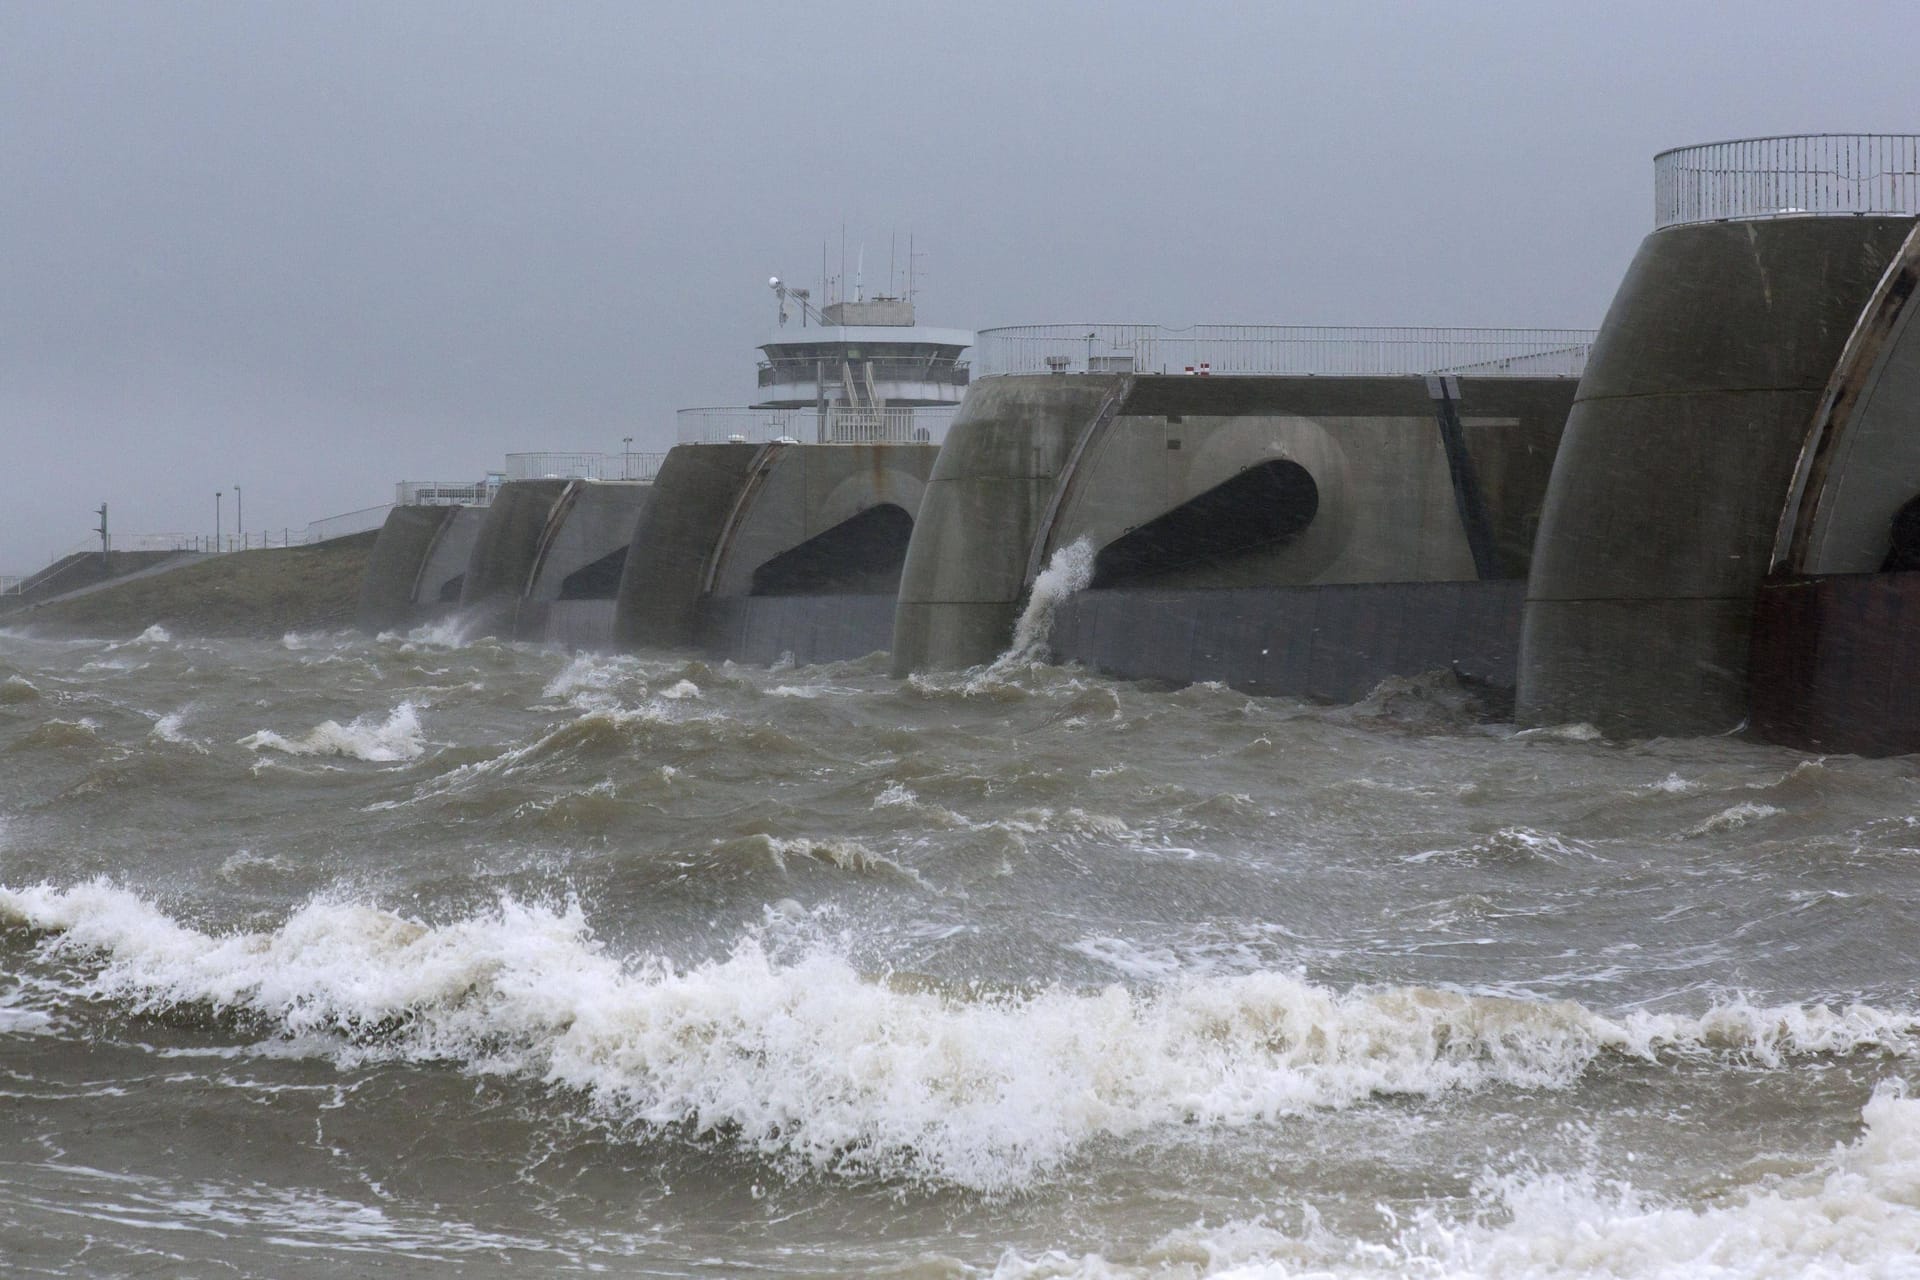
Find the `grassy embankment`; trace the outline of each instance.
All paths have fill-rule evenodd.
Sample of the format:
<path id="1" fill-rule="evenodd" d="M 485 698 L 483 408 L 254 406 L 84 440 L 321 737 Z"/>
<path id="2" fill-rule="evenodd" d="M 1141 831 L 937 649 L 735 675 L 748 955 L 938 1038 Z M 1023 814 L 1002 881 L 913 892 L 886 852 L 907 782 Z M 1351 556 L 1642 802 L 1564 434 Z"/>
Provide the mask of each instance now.
<path id="1" fill-rule="evenodd" d="M 119 584 L 9 616 L 4 624 L 59 634 L 115 638 L 134 635 L 156 623 L 179 635 L 276 637 L 290 631 L 340 629 L 354 625 L 363 575 L 377 532 L 369 532 L 312 546 L 239 552 L 217 556 L 181 568 Z"/>

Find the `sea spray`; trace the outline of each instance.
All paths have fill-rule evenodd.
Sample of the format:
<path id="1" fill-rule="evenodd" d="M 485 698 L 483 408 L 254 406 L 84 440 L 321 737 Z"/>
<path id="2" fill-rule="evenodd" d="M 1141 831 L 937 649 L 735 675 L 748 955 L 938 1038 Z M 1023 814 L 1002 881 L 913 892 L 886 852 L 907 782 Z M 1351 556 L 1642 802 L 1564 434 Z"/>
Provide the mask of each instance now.
<path id="1" fill-rule="evenodd" d="M 134 893 L 100 882 L 0 890 L 0 922 L 44 931 L 43 951 L 92 962 L 84 994 L 122 1000 L 143 1013 L 196 1006 L 266 1018 L 290 1039 L 319 1037 L 340 1060 L 452 1061 L 471 1071 L 514 1074 L 577 1090 L 610 1119 L 724 1135 L 765 1156 L 828 1172 L 902 1177 L 1000 1192 L 1021 1188 L 1092 1140 L 1166 1125 L 1241 1126 L 1386 1095 L 1425 1096 L 1496 1086 L 1567 1088 L 1606 1058 L 1728 1055 L 1764 1062 L 1878 1046 L 1902 1055 L 1914 1052 L 1915 1017 L 1858 1006 L 1721 1007 L 1700 1016 L 1637 1013 L 1611 1018 L 1569 1001 L 1518 1000 L 1404 986 L 1337 991 L 1282 972 L 1179 978 L 1149 990 L 1044 988 L 1023 994 L 982 992 L 961 985 L 875 981 L 826 943 L 808 944 L 783 960 L 758 932 L 742 936 L 726 958 L 679 966 L 656 956 L 618 958 L 595 935 L 577 901 L 558 908 L 501 898 L 493 909 L 436 925 L 353 901 L 313 900 L 270 932 L 206 933 L 182 924 Z"/>
<path id="2" fill-rule="evenodd" d="M 1011 645 L 981 673 L 990 677 L 1006 674 L 1023 667 L 1048 661 L 1050 657 L 1049 641 L 1056 612 L 1061 603 L 1085 589 L 1092 580 L 1094 554 L 1091 542 L 1083 537 L 1055 550 L 1047 565 L 1035 579 L 1022 612 L 1016 623 Z"/>

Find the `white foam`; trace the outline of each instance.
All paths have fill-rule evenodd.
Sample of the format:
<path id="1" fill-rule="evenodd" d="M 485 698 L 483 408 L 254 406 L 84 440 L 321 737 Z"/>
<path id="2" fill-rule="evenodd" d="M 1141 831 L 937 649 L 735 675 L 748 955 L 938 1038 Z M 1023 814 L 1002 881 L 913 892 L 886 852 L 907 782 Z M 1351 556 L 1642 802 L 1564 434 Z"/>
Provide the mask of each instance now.
<path id="1" fill-rule="evenodd" d="M 20 997 L 19 991 L 0 993 L 0 1036 L 17 1035 L 41 1035 L 50 1033 L 54 1028 L 54 1018 L 43 1011 L 21 1006 L 18 1002 Z"/>
<path id="2" fill-rule="evenodd" d="M 158 624 L 152 624 L 135 638 L 135 643 L 167 644 L 172 642 L 172 636 L 164 627 Z"/>
<path id="3" fill-rule="evenodd" d="M 1721 811 L 1685 832 L 1685 837 L 1694 838 L 1737 829 L 1780 814 L 1782 810 L 1775 806 L 1752 802 L 1740 802 Z"/>
<path id="4" fill-rule="evenodd" d="M 421 648 L 460 648 L 467 644 L 469 637 L 467 633 L 474 619 L 466 613 L 453 613 L 404 632 L 390 631 L 381 633 L 375 638 L 382 643 L 399 642 L 401 652 L 414 652 Z"/>
<path id="5" fill-rule="evenodd" d="M 608 655 L 580 652 L 543 687 L 542 698 L 551 701 L 564 701 L 583 709 L 616 705 L 618 689 L 630 679 L 639 675 L 639 661 L 624 655 Z"/>
<path id="6" fill-rule="evenodd" d="M 1596 726 L 1585 722 L 1571 723 L 1520 730 L 1512 735 L 1517 740 L 1540 739 L 1573 742 L 1589 742 L 1603 740 L 1603 734 Z"/>
<path id="7" fill-rule="evenodd" d="M 178 745 L 201 746 L 183 733 L 185 723 L 193 708 L 189 705 L 157 717 L 149 735 L 160 741 Z"/>
<path id="8" fill-rule="evenodd" d="M 1512 1280 L 1558 1277 L 1624 1280 L 1713 1280 L 1760 1277 L 1829 1280 L 1920 1276 L 1920 1102 L 1883 1086 L 1863 1108 L 1864 1133 L 1799 1177 L 1768 1181 L 1704 1206 L 1665 1203 L 1621 1183 L 1604 1183 L 1588 1175 L 1538 1175 L 1487 1180 L 1479 1190 L 1492 1212 L 1468 1222 L 1429 1209 L 1377 1241 L 1344 1239 L 1323 1228 L 1310 1212 L 1304 1229 L 1288 1233 L 1258 1222 L 1182 1229 L 1157 1242 L 1138 1263 L 1116 1264 L 1095 1254 L 1077 1258 L 1056 1251 L 1031 1259 L 1010 1252 L 992 1274 L 998 1280 L 1191 1276 L 1256 1280 L 1350 1276 L 1495 1277 Z"/>
<path id="9" fill-rule="evenodd" d="M 269 730 L 260 730 L 239 740 L 238 744 L 256 751 L 271 750 L 299 756 L 338 756 L 383 763 L 413 759 L 423 754 L 422 728 L 413 703 L 402 702 L 377 724 L 371 715 L 359 717 L 344 726 L 333 720 L 324 721 L 298 740 L 291 740 Z"/>
<path id="10" fill-rule="evenodd" d="M 51 932 L 43 947 L 94 958 L 87 994 L 124 999 L 141 1011 L 189 1003 L 269 1016 L 290 1040 L 311 1036 L 345 1061 L 377 1056 L 455 1062 L 472 1071 L 513 1073 L 577 1090 L 620 1120 L 724 1133 L 753 1150 L 820 1169 L 895 1174 L 988 1189 L 1018 1188 L 1092 1139 L 1181 1123 L 1236 1126 L 1385 1095 L 1425 1095 L 1497 1085 L 1555 1087 L 1571 1084 L 1605 1055 L 1732 1054 L 1747 1063 L 1881 1046 L 1898 1055 L 1915 1052 L 1916 1016 L 1862 1008 L 1727 1006 L 1704 1015 L 1603 1016 L 1576 1004 L 1484 997 L 1420 988 L 1332 990 L 1282 972 L 1180 977 L 1152 991 L 1046 989 L 1031 994 L 981 996 L 871 980 L 826 947 L 780 962 L 750 935 L 725 959 L 682 968 L 650 956 L 623 962 L 598 943 L 577 904 L 558 909 L 503 900 L 493 910 L 436 926 L 354 902 L 312 901 L 272 932 L 211 934 L 180 924 L 132 893 L 99 880 L 67 888 L 0 889 L 0 918 Z"/>

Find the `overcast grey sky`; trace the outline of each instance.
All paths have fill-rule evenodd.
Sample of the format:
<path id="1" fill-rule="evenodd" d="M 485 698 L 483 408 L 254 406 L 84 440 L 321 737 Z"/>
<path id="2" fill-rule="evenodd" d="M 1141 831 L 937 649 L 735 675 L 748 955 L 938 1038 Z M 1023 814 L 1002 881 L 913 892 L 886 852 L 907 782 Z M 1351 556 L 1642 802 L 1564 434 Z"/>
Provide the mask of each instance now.
<path id="1" fill-rule="evenodd" d="M 748 403 L 757 345 L 773 324 L 770 273 L 812 282 L 823 237 L 864 230 L 873 265 L 896 227 L 926 252 L 920 318 L 956 328 L 1055 320 L 1596 326 L 1651 213 L 1650 156 L 1666 145 L 1775 132 L 1920 130 L 1920 3 L 1134 3 L 424 4 L 0 3 L 0 570 L 27 570 L 83 539 L 101 500 L 123 531 L 212 531 L 214 490 L 244 486 L 249 528 L 278 527 L 388 500 L 397 478 L 475 478 L 511 450 L 667 447 L 677 406 Z"/>

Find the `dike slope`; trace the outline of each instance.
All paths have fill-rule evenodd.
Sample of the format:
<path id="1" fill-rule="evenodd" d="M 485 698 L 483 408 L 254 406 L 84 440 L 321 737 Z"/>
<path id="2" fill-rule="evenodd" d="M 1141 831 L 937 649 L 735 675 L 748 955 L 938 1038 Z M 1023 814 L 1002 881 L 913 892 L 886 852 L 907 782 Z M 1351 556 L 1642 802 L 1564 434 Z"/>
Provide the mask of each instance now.
<path id="1" fill-rule="evenodd" d="M 137 634 L 156 623 L 179 635 L 273 637 L 294 631 L 346 628 L 354 624 L 362 581 L 377 533 L 367 532 L 307 547 L 263 549 L 216 556 L 171 571 L 87 591 L 8 616 L 6 624 L 50 633 L 114 637 Z"/>

